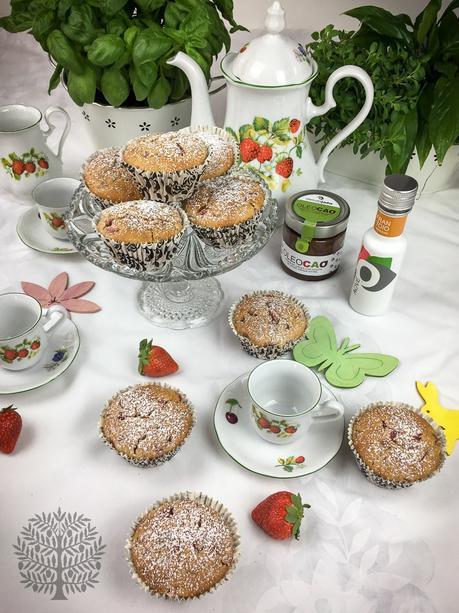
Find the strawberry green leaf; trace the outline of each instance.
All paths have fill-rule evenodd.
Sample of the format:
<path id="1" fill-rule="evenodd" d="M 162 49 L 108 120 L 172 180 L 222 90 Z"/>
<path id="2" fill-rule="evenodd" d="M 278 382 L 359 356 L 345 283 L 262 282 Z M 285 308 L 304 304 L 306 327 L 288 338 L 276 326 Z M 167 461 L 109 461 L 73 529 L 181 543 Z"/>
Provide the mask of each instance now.
<path id="1" fill-rule="evenodd" d="M 253 126 L 256 131 L 269 131 L 270 129 L 270 124 L 269 120 L 263 117 L 257 116 L 256 116 L 253 121 Z"/>
<path id="2" fill-rule="evenodd" d="M 225 400 L 225 404 L 227 404 L 231 406 L 231 407 L 236 406 L 240 406 L 240 405 L 237 399 L 232 398 Z"/>

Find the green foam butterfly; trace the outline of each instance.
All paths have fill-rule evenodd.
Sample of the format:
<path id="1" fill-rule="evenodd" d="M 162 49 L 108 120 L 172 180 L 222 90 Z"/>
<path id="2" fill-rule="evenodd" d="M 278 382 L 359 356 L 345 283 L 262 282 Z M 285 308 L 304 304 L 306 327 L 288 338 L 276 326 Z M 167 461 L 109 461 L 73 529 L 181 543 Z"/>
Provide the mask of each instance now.
<path id="1" fill-rule="evenodd" d="M 337 346 L 335 331 L 329 319 L 323 315 L 311 319 L 306 335 L 307 339 L 298 343 L 293 350 L 293 358 L 307 367 L 318 367 L 318 371 L 325 371 L 325 377 L 330 384 L 337 387 L 350 388 L 356 387 L 364 381 L 366 376 L 375 376 L 382 377 L 387 375 L 397 367 L 399 361 L 395 356 L 375 353 L 350 353 L 359 348 L 360 344 L 349 345 L 349 337 L 344 338 L 340 346 Z"/>

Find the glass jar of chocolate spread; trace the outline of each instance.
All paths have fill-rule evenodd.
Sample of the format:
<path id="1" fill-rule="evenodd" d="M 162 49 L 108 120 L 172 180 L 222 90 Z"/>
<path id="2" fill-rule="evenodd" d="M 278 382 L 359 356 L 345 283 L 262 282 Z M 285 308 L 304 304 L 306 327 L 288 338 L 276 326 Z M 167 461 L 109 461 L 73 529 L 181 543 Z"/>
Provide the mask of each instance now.
<path id="1" fill-rule="evenodd" d="M 286 202 L 282 244 L 281 249 L 281 265 L 288 274 L 299 279 L 310 281 L 316 281 L 328 278 L 334 274 L 338 268 L 340 262 L 350 210 L 349 206 L 343 198 L 331 192 L 320 190 L 310 190 L 296 193 Z"/>

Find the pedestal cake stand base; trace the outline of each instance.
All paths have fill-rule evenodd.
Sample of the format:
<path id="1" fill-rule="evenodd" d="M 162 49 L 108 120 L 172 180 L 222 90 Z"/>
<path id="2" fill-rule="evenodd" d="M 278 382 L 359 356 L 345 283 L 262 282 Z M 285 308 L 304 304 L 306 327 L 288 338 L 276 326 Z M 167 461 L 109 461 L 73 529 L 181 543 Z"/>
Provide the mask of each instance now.
<path id="1" fill-rule="evenodd" d="M 223 299 L 224 295 L 219 282 L 213 276 L 202 280 L 180 281 L 173 281 L 160 283 L 150 282 L 144 282 L 138 293 L 138 304 L 141 311 L 148 320 L 155 325 L 175 329 L 191 328 L 205 325 L 219 314 L 223 305 Z"/>

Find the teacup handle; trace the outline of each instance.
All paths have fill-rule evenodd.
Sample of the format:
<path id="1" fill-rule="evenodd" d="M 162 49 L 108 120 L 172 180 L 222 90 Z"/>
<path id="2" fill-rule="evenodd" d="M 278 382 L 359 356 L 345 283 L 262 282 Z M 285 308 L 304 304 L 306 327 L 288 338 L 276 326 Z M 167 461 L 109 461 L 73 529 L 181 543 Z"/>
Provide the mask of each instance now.
<path id="1" fill-rule="evenodd" d="M 68 135 L 70 129 L 71 121 L 70 117 L 66 111 L 62 108 L 57 106 L 49 106 L 44 113 L 44 119 L 48 127 L 44 132 L 48 139 L 54 131 L 55 127 L 50 120 L 52 114 L 59 112 L 64 115 L 65 122 L 65 126 L 62 133 L 58 143 L 57 157 L 62 161 L 61 157 L 63 145 Z"/>
<path id="2" fill-rule="evenodd" d="M 61 327 L 67 318 L 67 310 L 63 306 L 59 305 L 53 305 L 49 307 L 44 317 L 43 330 L 47 335 L 57 330 L 57 328 Z"/>
<path id="3" fill-rule="evenodd" d="M 318 405 L 312 412 L 312 418 L 315 419 L 334 418 L 339 417 L 343 415 L 344 409 L 343 405 L 336 400 L 332 399 Z"/>

